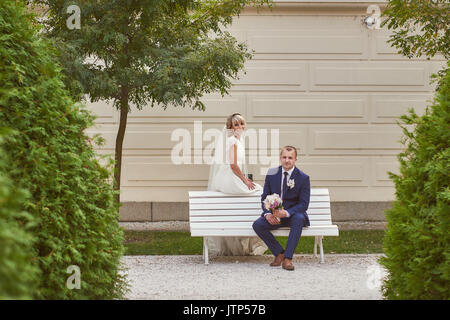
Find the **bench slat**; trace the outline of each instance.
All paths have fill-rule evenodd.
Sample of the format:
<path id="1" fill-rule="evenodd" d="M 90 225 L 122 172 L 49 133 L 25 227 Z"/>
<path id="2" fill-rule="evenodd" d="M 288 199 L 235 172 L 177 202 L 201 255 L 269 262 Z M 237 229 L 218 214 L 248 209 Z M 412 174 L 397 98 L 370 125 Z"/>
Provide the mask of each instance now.
<path id="1" fill-rule="evenodd" d="M 246 194 L 226 194 L 221 192 L 213 191 L 189 191 L 189 197 L 192 198 L 216 197 L 237 197 L 241 196 L 243 197 L 247 197 L 250 195 Z M 310 191 L 311 195 L 329 195 L 328 189 L 314 188 Z M 262 192 L 258 192 L 253 195 L 254 196 L 260 196 Z"/>
<path id="2" fill-rule="evenodd" d="M 234 223 L 230 221 L 192 221 L 191 224 L 193 228 L 196 228 L 202 224 L 204 224 L 214 222 L 219 222 L 221 223 L 221 227 L 225 229 L 233 228 L 232 226 L 228 228 L 226 225 L 232 223 Z M 328 226 L 332 225 L 332 224 L 331 220 L 327 219 L 329 220 L 318 220 L 310 221 L 310 225 L 311 227 L 322 226 Z M 250 230 L 254 220 L 256 219 L 247 219 L 249 220 L 245 220 L 233 221 L 236 222 L 245 222 L 249 224 L 248 228 L 250 228 Z"/>
<path id="3" fill-rule="evenodd" d="M 253 203 L 247 203 L 235 204 L 231 203 L 211 204 L 190 204 L 190 210 L 213 210 L 232 209 L 236 209 L 237 205 L 240 209 L 261 209 L 261 203 L 259 202 L 255 202 Z M 330 208 L 330 203 L 328 202 L 313 202 L 309 204 L 309 208 Z"/>
<path id="4" fill-rule="evenodd" d="M 256 233 L 254 232 L 252 228 L 245 227 L 241 228 L 220 228 L 216 229 L 212 228 L 207 229 L 191 228 L 191 236 L 242 236 L 257 237 Z M 331 225 L 327 226 L 311 226 L 307 228 L 303 228 L 302 232 L 302 236 L 338 236 L 339 234 L 338 227 L 335 225 Z M 289 229 L 280 228 L 271 232 L 276 236 L 288 236 L 289 232 Z"/>
<path id="5" fill-rule="evenodd" d="M 210 216 L 233 215 L 251 215 L 260 216 L 263 210 L 259 209 L 246 209 L 238 210 L 240 209 L 235 210 L 233 209 L 216 211 L 204 210 L 191 210 L 189 213 L 190 216 Z M 322 208 L 314 209 L 307 209 L 307 214 L 310 216 L 318 214 L 326 214 L 331 215 L 331 211 L 329 208 L 321 209 Z"/>
<path id="6" fill-rule="evenodd" d="M 205 222 L 212 221 L 210 222 L 221 221 L 228 222 L 237 221 L 255 221 L 260 216 L 250 215 L 241 215 L 237 216 L 209 216 L 191 217 L 190 220 L 192 222 Z M 324 220 L 331 221 L 331 216 L 329 215 L 315 215 L 310 217 L 310 222 L 313 221 L 317 221 Z"/>
<path id="7" fill-rule="evenodd" d="M 201 219 L 205 221 L 210 218 L 212 220 L 216 219 L 220 219 L 226 217 L 231 221 L 235 220 L 236 221 L 240 219 L 242 217 L 251 217 L 255 220 L 261 216 L 260 214 L 244 214 L 240 213 L 242 214 L 228 215 L 230 214 L 220 215 L 216 214 L 202 215 L 191 215 L 190 218 L 192 221 L 196 221 L 196 219 Z M 312 215 L 308 215 L 310 221 L 313 220 L 324 220 L 325 218 L 331 220 L 331 215 L 329 214 L 310 214 Z"/>
<path id="8" fill-rule="evenodd" d="M 215 230 L 238 229 L 248 229 L 248 228 L 253 230 L 251 226 L 253 224 L 250 222 L 234 222 L 233 224 L 229 223 L 224 224 L 222 223 L 215 223 L 209 222 L 211 223 L 197 223 L 191 224 L 191 229 L 202 230 L 215 229 Z M 303 230 L 308 229 L 318 229 L 337 228 L 337 225 L 327 225 L 329 226 L 323 225 L 325 226 L 316 226 L 304 227 Z M 289 230 L 289 228 L 283 227 L 278 230 Z"/>
<path id="9" fill-rule="evenodd" d="M 243 203 L 237 204 L 231 203 L 209 204 L 190 204 L 190 208 L 194 210 L 215 210 L 230 209 L 234 209 L 238 208 L 243 209 L 260 209 L 261 211 L 261 203 L 253 202 L 251 203 Z"/>
<path id="10" fill-rule="evenodd" d="M 211 204 L 234 203 L 253 203 L 257 202 L 257 203 L 261 204 L 261 197 L 231 197 L 227 198 L 221 197 L 214 198 L 191 198 L 189 201 L 190 204 Z M 310 202 L 329 202 L 330 200 L 329 196 L 326 195 L 322 196 L 310 196 Z"/>
<path id="11" fill-rule="evenodd" d="M 191 222 L 190 225 L 191 230 L 196 229 L 198 230 L 203 229 L 213 229 L 222 230 L 229 229 L 252 229 L 253 221 L 236 221 L 230 222 L 218 221 L 216 222 L 209 221 L 205 222 Z M 330 220 L 323 220 L 328 223 L 320 223 L 320 221 L 315 221 L 311 222 L 311 227 L 320 226 L 332 225 Z"/>
<path id="12" fill-rule="evenodd" d="M 262 211 L 260 208 L 258 209 L 248 209 L 242 210 L 238 209 L 234 210 L 233 209 L 216 211 L 206 210 L 193 210 L 189 212 L 190 217 L 199 216 L 214 216 L 231 215 L 229 216 L 238 215 L 253 215 L 257 216 L 261 215 Z"/>

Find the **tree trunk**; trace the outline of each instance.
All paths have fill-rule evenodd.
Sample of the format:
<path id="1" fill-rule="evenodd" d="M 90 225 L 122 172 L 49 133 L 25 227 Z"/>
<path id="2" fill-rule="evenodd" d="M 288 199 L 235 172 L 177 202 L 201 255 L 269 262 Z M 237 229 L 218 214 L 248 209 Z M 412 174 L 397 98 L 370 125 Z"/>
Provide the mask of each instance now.
<path id="1" fill-rule="evenodd" d="M 126 87 L 122 87 L 120 97 L 120 120 L 118 132 L 116 139 L 115 154 L 115 163 L 114 178 L 115 182 L 114 185 L 114 189 L 120 192 L 120 186 L 122 155 L 122 150 L 125 133 L 127 122 L 128 110 L 129 112 L 128 103 L 128 91 Z M 116 197 L 117 202 L 120 203 L 120 194 L 117 194 Z"/>

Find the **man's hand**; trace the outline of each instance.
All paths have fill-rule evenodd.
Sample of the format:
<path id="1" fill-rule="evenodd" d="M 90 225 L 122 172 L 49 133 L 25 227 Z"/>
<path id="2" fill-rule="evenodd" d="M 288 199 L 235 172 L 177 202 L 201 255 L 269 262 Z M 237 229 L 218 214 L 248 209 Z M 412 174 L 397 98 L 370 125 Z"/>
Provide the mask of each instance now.
<path id="1" fill-rule="evenodd" d="M 274 216 L 279 218 L 283 218 L 287 217 L 286 211 L 283 209 L 276 209 L 272 211 Z"/>
<path id="2" fill-rule="evenodd" d="M 280 223 L 278 219 L 274 215 L 269 213 L 265 215 L 266 220 L 272 225 L 276 225 Z"/>

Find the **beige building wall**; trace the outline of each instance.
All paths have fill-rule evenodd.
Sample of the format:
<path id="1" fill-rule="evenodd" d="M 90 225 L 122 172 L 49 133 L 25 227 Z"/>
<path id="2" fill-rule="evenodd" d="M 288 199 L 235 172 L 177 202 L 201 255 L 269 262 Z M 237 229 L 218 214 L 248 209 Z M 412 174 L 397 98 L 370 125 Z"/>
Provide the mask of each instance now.
<path id="1" fill-rule="evenodd" d="M 386 42 L 389 34 L 386 30 L 370 30 L 360 22 L 370 4 L 378 4 L 382 9 L 384 1 L 335 1 L 276 1 L 273 11 L 257 12 L 253 9 L 246 10 L 234 23 L 230 30 L 239 40 L 246 41 L 251 49 L 255 50 L 254 58 L 246 63 L 246 74 L 234 84 L 228 96 L 212 95 L 205 96 L 206 112 L 170 107 L 165 112 L 160 106 L 130 113 L 124 144 L 121 201 L 126 202 L 187 202 L 189 190 L 206 190 L 209 165 L 194 163 L 194 120 L 202 120 L 202 130 L 210 128 L 221 129 L 227 116 L 234 112 L 240 112 L 247 118 L 247 129 L 279 129 L 279 145 L 295 145 L 300 151 L 297 166 L 311 177 L 312 187 L 329 187 L 332 201 L 384 202 L 394 200 L 394 189 L 386 171 L 397 171 L 397 155 L 401 149 L 401 130 L 395 121 L 412 106 L 421 114 L 432 97 L 433 88 L 429 83 L 429 76 L 444 65 L 444 59 L 408 59 L 401 56 Z M 119 117 L 112 107 L 103 102 L 88 105 L 98 115 L 97 124 L 89 133 L 101 133 L 106 139 L 106 145 L 99 149 L 99 153 L 113 153 Z M 192 164 L 174 165 L 171 160 L 171 151 L 178 141 L 171 141 L 171 134 L 178 128 L 189 129 L 192 135 Z M 251 166 L 257 183 L 263 184 L 264 175 L 260 175 L 258 166 Z M 201 147 L 197 145 L 195 149 L 201 153 Z M 203 149 L 209 142 L 203 141 Z"/>

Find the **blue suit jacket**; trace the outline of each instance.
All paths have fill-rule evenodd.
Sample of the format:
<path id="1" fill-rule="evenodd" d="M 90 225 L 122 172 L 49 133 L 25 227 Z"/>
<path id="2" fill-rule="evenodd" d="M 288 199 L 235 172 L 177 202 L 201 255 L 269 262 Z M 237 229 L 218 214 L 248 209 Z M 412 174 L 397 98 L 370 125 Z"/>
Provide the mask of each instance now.
<path id="1" fill-rule="evenodd" d="M 288 191 L 283 196 L 283 208 L 288 211 L 291 217 L 297 214 L 303 214 L 305 218 L 305 226 L 310 226 L 309 218 L 306 212 L 308 208 L 310 199 L 310 177 L 295 167 L 291 175 L 290 179 L 294 179 L 295 184 L 293 188 L 288 187 Z M 263 211 L 262 216 L 266 213 L 270 213 L 270 211 L 265 209 L 263 202 L 267 196 L 276 193 L 280 195 L 281 193 L 282 165 L 277 168 L 270 168 L 266 177 L 263 192 L 261 196 L 262 207 Z"/>

